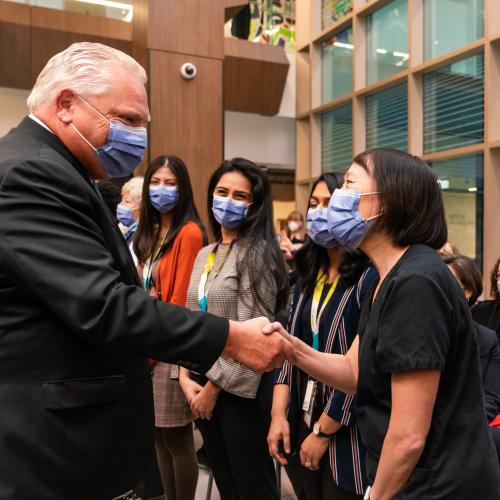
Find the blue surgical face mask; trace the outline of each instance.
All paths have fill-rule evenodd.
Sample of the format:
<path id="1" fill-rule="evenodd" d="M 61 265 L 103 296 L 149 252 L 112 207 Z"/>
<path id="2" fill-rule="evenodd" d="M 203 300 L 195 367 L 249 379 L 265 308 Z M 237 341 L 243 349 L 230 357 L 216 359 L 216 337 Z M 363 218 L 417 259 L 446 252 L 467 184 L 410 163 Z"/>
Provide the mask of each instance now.
<path id="1" fill-rule="evenodd" d="M 99 162 L 109 177 L 125 177 L 131 174 L 143 159 L 144 152 L 148 145 L 146 128 L 128 126 L 117 120 L 109 120 L 83 99 L 79 97 L 79 99 L 109 124 L 108 137 L 106 143 L 102 146 L 98 148 L 94 147 L 71 122 L 71 126 L 78 134 L 94 151 Z"/>
<path id="2" fill-rule="evenodd" d="M 333 248 L 339 245 L 335 238 L 329 233 L 327 223 L 327 209 L 319 205 L 314 208 L 309 208 L 307 215 L 307 229 L 309 237 L 313 240 L 314 243 L 325 248 Z"/>
<path id="3" fill-rule="evenodd" d="M 499 295 L 500 293 L 500 280 L 497 280 L 497 288 Z"/>
<path id="4" fill-rule="evenodd" d="M 212 211 L 217 222 L 223 227 L 227 229 L 236 229 L 246 219 L 248 212 L 249 204 L 244 202 L 235 201 L 228 197 L 222 197 L 213 195 Z"/>
<path id="5" fill-rule="evenodd" d="M 133 210 L 130 208 L 126 206 L 119 204 L 116 210 L 116 214 L 118 221 L 127 227 L 131 227 L 135 222 L 135 220 L 133 216 Z"/>
<path id="6" fill-rule="evenodd" d="M 149 194 L 151 203 L 155 209 L 164 214 L 171 212 L 178 202 L 179 194 L 178 188 L 174 186 L 149 186 Z"/>
<path id="7" fill-rule="evenodd" d="M 372 220 L 382 215 L 380 214 L 376 215 L 365 220 L 359 212 L 359 203 L 362 196 L 375 195 L 379 192 L 363 193 L 356 189 L 336 189 L 333 193 L 329 203 L 327 218 L 328 224 L 328 230 L 333 237 L 343 246 L 352 249 L 357 249 L 368 232 Z"/>

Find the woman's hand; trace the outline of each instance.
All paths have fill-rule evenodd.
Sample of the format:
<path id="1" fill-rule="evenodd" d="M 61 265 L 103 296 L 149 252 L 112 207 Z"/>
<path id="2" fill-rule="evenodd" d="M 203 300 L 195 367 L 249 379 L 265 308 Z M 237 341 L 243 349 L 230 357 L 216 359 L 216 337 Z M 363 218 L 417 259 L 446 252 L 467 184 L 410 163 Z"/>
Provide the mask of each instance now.
<path id="1" fill-rule="evenodd" d="M 220 389 L 216 385 L 209 381 L 196 396 L 195 395 L 190 404 L 191 410 L 196 417 L 208 420 L 210 420 L 215 406 Z"/>
<path id="2" fill-rule="evenodd" d="M 295 346 L 302 341 L 293 336 L 289 334 L 279 322 L 275 322 L 267 325 L 262 330 L 265 335 L 269 335 L 275 333 L 277 333 L 282 336 L 285 340 L 283 347 L 283 353 L 286 359 L 293 364 L 295 364 L 296 358 Z"/>
<path id="3" fill-rule="evenodd" d="M 311 470 L 318 470 L 320 467 L 320 462 L 323 456 L 328 449 L 329 441 L 328 439 L 317 436 L 312 433 L 303 441 L 300 452 L 301 464 Z"/>
<path id="4" fill-rule="evenodd" d="M 187 402 L 190 406 L 194 398 L 202 391 L 203 387 L 194 381 L 189 378 L 190 377 L 179 376 L 179 384 L 183 392 Z"/>
<path id="5" fill-rule="evenodd" d="M 284 455 L 280 450 L 280 442 L 282 442 L 285 453 L 290 454 L 290 428 L 289 423 L 285 416 L 273 416 L 267 438 L 268 446 L 270 455 L 282 465 L 287 465 L 287 461 Z"/>

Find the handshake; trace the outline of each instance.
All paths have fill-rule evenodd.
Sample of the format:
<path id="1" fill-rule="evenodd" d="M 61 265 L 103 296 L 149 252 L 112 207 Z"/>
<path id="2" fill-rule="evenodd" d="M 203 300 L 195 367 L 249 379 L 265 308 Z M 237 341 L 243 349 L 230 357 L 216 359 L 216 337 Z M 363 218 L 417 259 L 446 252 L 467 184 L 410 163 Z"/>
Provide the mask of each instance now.
<path id="1" fill-rule="evenodd" d="M 270 323 L 266 317 L 261 317 L 242 322 L 230 321 L 229 334 L 224 353 L 256 373 L 262 373 L 282 366 L 285 359 L 294 362 L 295 358 L 294 337 L 287 333 L 280 323 Z"/>

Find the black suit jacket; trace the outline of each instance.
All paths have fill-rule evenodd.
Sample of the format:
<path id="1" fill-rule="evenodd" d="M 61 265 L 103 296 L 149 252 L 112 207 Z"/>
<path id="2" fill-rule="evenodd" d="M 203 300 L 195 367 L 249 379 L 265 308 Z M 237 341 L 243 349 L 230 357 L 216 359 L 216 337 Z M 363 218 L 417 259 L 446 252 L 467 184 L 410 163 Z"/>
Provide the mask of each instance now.
<path id="1" fill-rule="evenodd" d="M 483 385 L 485 407 L 488 423 L 492 421 L 500 411 L 500 349 L 495 331 L 489 328 L 483 326 L 476 322 L 475 323 L 478 341 L 480 361 Z"/>
<path id="2" fill-rule="evenodd" d="M 151 299 L 142 289 L 128 249 L 110 213 L 94 189 L 83 168 L 58 138 L 29 118 L 25 120 L 0 140 L 0 499 L 33 500 L 107 500 L 133 487 L 140 481 L 152 455 L 153 410 L 150 377 L 146 357 L 178 364 L 202 372 L 208 370 L 221 353 L 227 339 L 228 321 Z"/>

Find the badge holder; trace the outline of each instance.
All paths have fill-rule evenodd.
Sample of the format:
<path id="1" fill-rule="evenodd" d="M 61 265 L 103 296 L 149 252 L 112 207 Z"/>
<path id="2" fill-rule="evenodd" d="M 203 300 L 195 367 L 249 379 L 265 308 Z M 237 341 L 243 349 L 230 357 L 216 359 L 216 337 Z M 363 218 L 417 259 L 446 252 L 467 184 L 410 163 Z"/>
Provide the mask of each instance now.
<path id="1" fill-rule="evenodd" d="M 307 385 L 303 403 L 302 407 L 303 413 L 304 411 L 303 418 L 305 425 L 306 423 L 307 428 L 311 428 L 312 416 L 313 411 L 315 404 L 315 400 L 317 393 L 317 381 L 309 378 Z"/>

